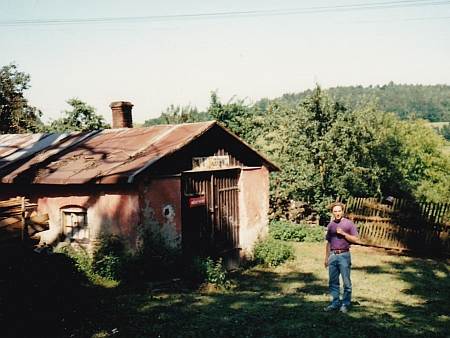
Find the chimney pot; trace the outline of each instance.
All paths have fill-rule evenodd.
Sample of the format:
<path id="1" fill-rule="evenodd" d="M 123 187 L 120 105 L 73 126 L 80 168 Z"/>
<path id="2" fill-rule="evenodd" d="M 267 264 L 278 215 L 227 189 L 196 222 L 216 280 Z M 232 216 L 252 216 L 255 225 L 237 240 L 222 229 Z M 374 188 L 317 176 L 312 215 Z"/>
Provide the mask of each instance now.
<path id="1" fill-rule="evenodd" d="M 131 102 L 123 101 L 115 101 L 110 104 L 110 108 L 112 109 L 112 117 L 113 123 L 112 128 L 133 128 L 132 115 L 132 109 L 133 105 Z"/>

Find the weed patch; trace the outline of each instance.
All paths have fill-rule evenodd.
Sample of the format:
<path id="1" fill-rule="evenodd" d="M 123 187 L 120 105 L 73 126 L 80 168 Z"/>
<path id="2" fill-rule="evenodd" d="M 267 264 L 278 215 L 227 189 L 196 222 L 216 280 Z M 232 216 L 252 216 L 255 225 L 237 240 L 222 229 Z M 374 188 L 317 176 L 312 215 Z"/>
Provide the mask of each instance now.
<path id="1" fill-rule="evenodd" d="M 259 241 L 255 246 L 253 250 L 254 259 L 256 263 L 260 265 L 272 267 L 280 265 L 286 262 L 295 258 L 293 246 L 289 243 L 279 240 L 275 239 L 268 235 L 267 237 Z"/>
<path id="2" fill-rule="evenodd" d="M 325 228 L 321 226 L 315 225 L 304 224 L 300 223 L 300 224 L 283 221 L 276 220 L 271 222 L 269 226 L 269 232 L 273 238 L 284 241 L 303 242 L 313 243 L 318 242 L 323 242 L 325 237 Z"/>

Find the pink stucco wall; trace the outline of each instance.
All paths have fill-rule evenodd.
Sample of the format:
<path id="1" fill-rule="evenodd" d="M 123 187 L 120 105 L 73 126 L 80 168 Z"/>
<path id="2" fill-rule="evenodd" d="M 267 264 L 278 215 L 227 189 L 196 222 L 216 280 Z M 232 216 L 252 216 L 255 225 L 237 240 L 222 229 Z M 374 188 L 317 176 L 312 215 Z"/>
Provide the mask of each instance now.
<path id="1" fill-rule="evenodd" d="M 137 239 L 137 233 L 136 229 L 139 222 L 139 203 L 137 189 L 128 189 L 125 194 L 123 191 L 99 187 L 98 189 L 93 188 L 89 190 L 89 195 L 84 195 L 79 192 L 69 196 L 58 196 L 51 193 L 35 198 L 38 205 L 37 213 L 42 214 L 49 213 L 50 223 L 50 230 L 41 234 L 41 242 L 53 243 L 59 239 L 59 236 L 63 231 L 61 223 L 61 209 L 73 206 L 84 208 L 87 212 L 88 225 L 90 230 L 90 238 L 95 239 L 101 234 L 111 234 L 118 235 L 125 239 L 133 247 Z"/>
<path id="2" fill-rule="evenodd" d="M 242 170 L 239 182 L 241 192 L 239 202 L 240 243 L 242 248 L 242 254 L 247 256 L 251 254 L 254 245 L 257 240 L 267 235 L 268 231 L 269 186 L 269 171 L 264 167 L 259 168 L 246 168 Z"/>
<path id="3" fill-rule="evenodd" d="M 31 198 L 38 204 L 37 213 L 42 214 L 49 214 L 51 230 L 41 233 L 41 241 L 52 245 L 60 240 L 60 235 L 63 231 L 61 223 L 61 209 L 76 206 L 86 209 L 91 240 L 97 239 L 101 234 L 112 234 L 117 235 L 125 239 L 130 248 L 135 248 L 138 243 L 140 235 L 144 229 L 149 228 L 160 233 L 175 245 L 181 245 L 181 190 L 179 177 L 153 179 L 145 183 L 141 182 L 136 185 L 125 185 L 120 187 L 104 186 L 96 186 L 88 188 L 78 188 L 72 192 L 66 187 L 66 192 L 62 194 L 60 188 L 53 192 L 51 188 Z"/>
<path id="4" fill-rule="evenodd" d="M 177 246 L 181 245 L 181 188 L 180 177 L 166 177 L 164 178 L 154 178 L 141 189 L 140 200 L 140 210 L 141 226 L 144 228 L 152 228 L 152 230 L 160 232 L 173 246 Z"/>

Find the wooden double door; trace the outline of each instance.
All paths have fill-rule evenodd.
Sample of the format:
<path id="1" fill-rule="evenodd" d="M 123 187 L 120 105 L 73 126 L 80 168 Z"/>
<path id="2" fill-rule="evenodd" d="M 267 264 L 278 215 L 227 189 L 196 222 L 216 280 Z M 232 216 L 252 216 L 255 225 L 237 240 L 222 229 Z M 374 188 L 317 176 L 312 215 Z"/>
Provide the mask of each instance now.
<path id="1" fill-rule="evenodd" d="M 239 193 L 238 182 L 240 170 L 236 169 L 195 172 L 190 172 L 182 174 L 182 241 L 183 253 L 190 255 L 196 255 L 202 257 L 210 257 L 215 260 L 222 258 L 225 269 L 230 270 L 237 268 L 240 264 L 239 225 Z"/>

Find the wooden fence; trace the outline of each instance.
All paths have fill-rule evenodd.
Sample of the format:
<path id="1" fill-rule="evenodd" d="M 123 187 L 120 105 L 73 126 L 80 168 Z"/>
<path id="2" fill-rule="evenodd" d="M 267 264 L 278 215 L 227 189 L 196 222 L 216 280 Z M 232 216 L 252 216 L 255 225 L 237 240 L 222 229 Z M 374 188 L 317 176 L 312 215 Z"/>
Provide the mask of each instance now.
<path id="1" fill-rule="evenodd" d="M 360 240 L 364 244 L 394 249 L 406 250 L 423 251 L 450 254 L 450 203 L 415 203 L 405 200 L 392 199 L 389 203 L 385 200 L 379 200 L 375 198 L 350 198 L 345 202 L 347 217 L 353 220 L 359 227 Z"/>

